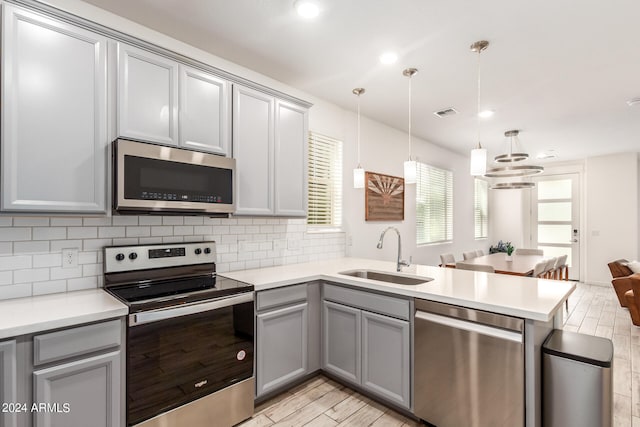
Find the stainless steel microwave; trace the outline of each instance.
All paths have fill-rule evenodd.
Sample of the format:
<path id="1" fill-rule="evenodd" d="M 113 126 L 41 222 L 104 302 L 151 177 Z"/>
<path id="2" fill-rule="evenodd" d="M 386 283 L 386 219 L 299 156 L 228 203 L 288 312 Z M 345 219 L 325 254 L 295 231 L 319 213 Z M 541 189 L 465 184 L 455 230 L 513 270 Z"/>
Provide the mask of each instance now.
<path id="1" fill-rule="evenodd" d="M 167 213 L 191 215 L 198 214 L 207 215 L 232 213 L 235 209 L 234 192 L 235 160 L 231 158 L 200 152 L 122 139 L 118 139 L 113 142 L 114 166 L 114 210 L 118 213 Z"/>

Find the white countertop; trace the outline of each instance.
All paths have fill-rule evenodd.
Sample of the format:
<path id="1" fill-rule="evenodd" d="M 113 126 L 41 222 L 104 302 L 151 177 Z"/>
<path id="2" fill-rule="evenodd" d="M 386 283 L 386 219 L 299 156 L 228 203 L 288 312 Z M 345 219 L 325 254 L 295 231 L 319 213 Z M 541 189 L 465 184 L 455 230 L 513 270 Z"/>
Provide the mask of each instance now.
<path id="1" fill-rule="evenodd" d="M 338 274 L 342 271 L 364 269 L 395 273 L 396 262 L 391 262 L 354 258 L 341 258 L 331 260 L 223 273 L 222 276 L 253 284 L 258 291 L 314 280 L 324 280 L 346 284 L 361 288 L 441 302 L 539 321 L 550 321 L 563 303 L 575 289 L 574 282 L 541 279 L 501 274 L 497 274 L 419 265 L 404 267 L 401 274 L 414 276 L 429 277 L 435 280 L 423 284 L 415 285 L 402 285 L 364 279 Z"/>
<path id="2" fill-rule="evenodd" d="M 128 307 L 101 289 L 87 290 L 30 297 L 0 301 L 0 339 L 22 335 L 52 329 L 71 326 L 128 315 Z"/>

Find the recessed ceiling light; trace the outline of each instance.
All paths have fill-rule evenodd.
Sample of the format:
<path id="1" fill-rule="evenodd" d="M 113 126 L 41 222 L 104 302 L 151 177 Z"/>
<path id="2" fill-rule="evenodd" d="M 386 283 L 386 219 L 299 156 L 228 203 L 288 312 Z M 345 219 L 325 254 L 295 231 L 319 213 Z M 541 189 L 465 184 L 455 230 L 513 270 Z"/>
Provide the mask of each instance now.
<path id="1" fill-rule="evenodd" d="M 555 150 L 548 150 L 544 152 L 542 152 L 537 154 L 536 158 L 539 159 L 547 159 L 556 158 L 557 156 Z"/>
<path id="2" fill-rule="evenodd" d="M 491 110 L 483 110 L 485 111 L 480 111 L 478 114 L 479 117 L 483 118 L 487 118 L 492 117 L 495 113 L 495 111 Z"/>
<path id="3" fill-rule="evenodd" d="M 320 7 L 315 1 L 309 0 L 297 0 L 294 5 L 299 16 L 300 16 L 306 19 L 311 19 L 315 18 L 319 15 L 320 11 Z"/>
<path id="4" fill-rule="evenodd" d="M 640 97 L 636 97 L 628 100 L 627 101 L 628 106 L 631 106 L 640 105 Z"/>
<path id="5" fill-rule="evenodd" d="M 379 56 L 379 60 L 382 64 L 386 65 L 390 65 L 396 62 L 398 58 L 397 54 L 393 52 L 385 52 Z"/>

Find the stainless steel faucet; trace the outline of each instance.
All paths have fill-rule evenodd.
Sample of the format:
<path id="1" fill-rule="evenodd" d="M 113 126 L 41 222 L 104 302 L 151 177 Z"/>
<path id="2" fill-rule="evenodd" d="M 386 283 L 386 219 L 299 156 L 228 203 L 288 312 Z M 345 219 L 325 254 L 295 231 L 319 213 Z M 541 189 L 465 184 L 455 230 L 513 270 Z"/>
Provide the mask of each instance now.
<path id="1" fill-rule="evenodd" d="M 385 235 L 388 230 L 394 230 L 398 237 L 398 244 L 397 263 L 397 267 L 396 272 L 400 272 L 402 266 L 410 266 L 410 262 L 401 259 L 401 236 L 399 231 L 397 228 L 390 226 L 385 229 L 381 234 L 377 246 L 378 249 L 382 249 L 383 245 L 383 240 Z"/>

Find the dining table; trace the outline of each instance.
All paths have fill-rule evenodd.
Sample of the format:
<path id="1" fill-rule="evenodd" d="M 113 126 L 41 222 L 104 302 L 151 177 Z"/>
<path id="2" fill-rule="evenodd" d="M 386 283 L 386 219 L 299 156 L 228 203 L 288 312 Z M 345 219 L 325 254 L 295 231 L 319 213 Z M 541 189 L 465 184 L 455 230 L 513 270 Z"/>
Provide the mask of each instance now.
<path id="1" fill-rule="evenodd" d="M 542 255 L 524 255 L 512 254 L 511 260 L 507 260 L 506 253 L 501 252 L 480 256 L 462 261 L 467 264 L 484 265 L 489 265 L 493 267 L 496 273 L 524 276 L 532 275 L 535 265 L 540 262 L 550 258 Z"/>

